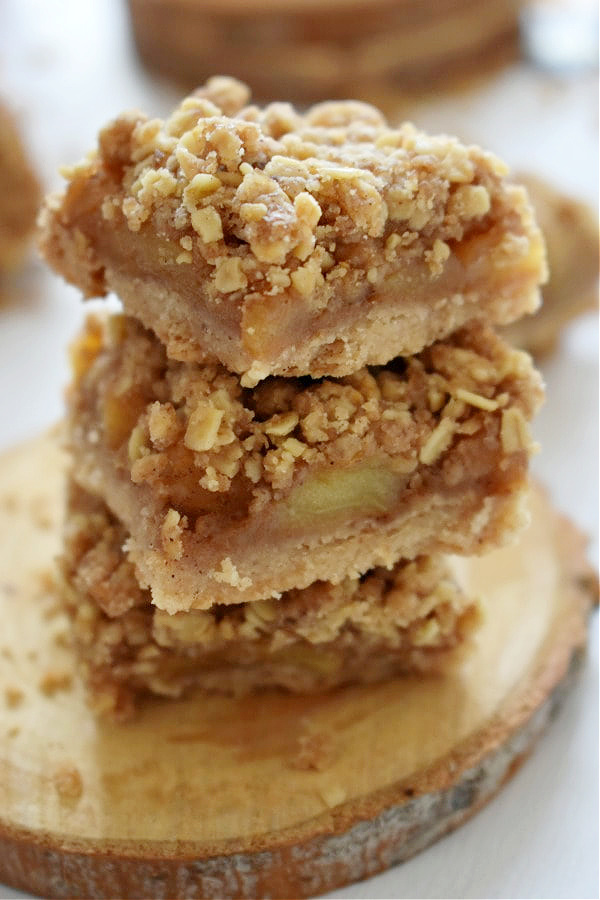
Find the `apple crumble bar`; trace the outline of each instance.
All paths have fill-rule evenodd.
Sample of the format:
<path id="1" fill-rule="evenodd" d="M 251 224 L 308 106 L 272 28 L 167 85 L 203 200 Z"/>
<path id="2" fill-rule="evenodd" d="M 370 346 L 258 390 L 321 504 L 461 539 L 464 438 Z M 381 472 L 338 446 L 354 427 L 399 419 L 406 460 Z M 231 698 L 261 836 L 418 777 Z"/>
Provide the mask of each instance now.
<path id="1" fill-rule="evenodd" d="M 190 611 L 170 615 L 152 605 L 149 592 L 141 589 L 123 550 L 129 535 L 102 502 L 71 484 L 61 565 L 64 601 L 73 625 L 73 638 L 90 691 L 92 706 L 101 713 L 124 719 L 132 713 L 139 698 L 148 693 L 176 698 L 192 686 L 236 695 L 272 685 L 305 694 L 347 683 L 383 680 L 399 673 L 439 672 L 455 661 L 457 649 L 466 646 L 479 618 L 478 605 L 466 597 L 458 585 L 449 560 L 439 557 L 420 557 L 413 561 L 398 563 L 391 571 L 376 569 L 359 578 L 345 578 L 338 586 L 323 582 L 285 593 L 278 601 L 260 601 L 227 606 L 214 605 L 207 611 Z"/>
<path id="2" fill-rule="evenodd" d="M 386 367 L 364 368 L 340 379 L 268 378 L 252 390 L 217 363 L 187 363 L 168 359 L 163 345 L 134 319 L 117 316 L 91 319 L 73 350 L 74 380 L 70 393 L 70 435 L 74 477 L 79 485 L 104 500 L 130 533 L 126 548 L 142 583 L 151 588 L 154 604 L 170 612 L 270 598 L 320 580 L 339 582 L 379 565 L 392 566 L 398 559 L 439 552 L 473 554 L 497 545 L 515 530 L 521 518 L 520 500 L 532 446 L 527 424 L 542 399 L 541 382 L 527 355 L 510 349 L 489 327 L 476 323 L 412 357 L 396 359 Z"/>
<path id="3" fill-rule="evenodd" d="M 25 150 L 13 118 L 9 111 L 0 100 L 0 271 L 15 268 L 21 261 L 34 228 L 37 213 L 41 198 L 40 186 L 27 158 Z"/>
<path id="4" fill-rule="evenodd" d="M 269 375 L 337 377 L 419 351 L 476 318 L 503 325 L 537 308 L 545 267 L 544 247 L 525 190 L 509 182 L 505 165 L 490 154 L 445 136 L 431 137 L 406 124 L 391 129 L 378 109 L 355 101 L 322 103 L 302 113 L 281 102 L 262 108 L 249 104 L 247 87 L 231 79 L 217 77 L 182 102 L 165 122 L 136 113 L 123 115 L 101 132 L 97 149 L 84 161 L 66 171 L 67 191 L 48 200 L 43 216 L 41 248 L 50 265 L 90 297 L 116 291 L 126 311 L 156 333 L 172 359 L 201 362 L 216 358 L 250 388 Z"/>
<path id="5" fill-rule="evenodd" d="M 504 334 L 509 342 L 538 356 L 552 352 L 563 328 L 574 318 L 586 311 L 598 308 L 599 242 L 598 217 L 589 206 L 559 191 L 539 177 L 524 175 L 520 178 L 526 186 L 535 209 L 535 213 L 546 242 L 550 277 L 543 289 L 543 305 L 536 314 L 524 317 L 505 329 Z"/>
<path id="6" fill-rule="evenodd" d="M 266 0 L 218 0 L 128 0 L 133 32 L 140 57 L 153 69 L 193 88 L 215 71 L 226 71 L 249 82 L 262 97 L 272 99 L 283 95 L 304 102 L 348 96 L 369 98 L 387 88 L 397 95 L 409 89 L 423 91 L 435 86 L 446 88 L 449 80 L 490 69 L 517 57 L 519 46 L 519 13 L 524 0 L 495 0 L 483 9 L 479 0 L 336 0 L 325 3 L 315 0 L 279 3 Z"/>

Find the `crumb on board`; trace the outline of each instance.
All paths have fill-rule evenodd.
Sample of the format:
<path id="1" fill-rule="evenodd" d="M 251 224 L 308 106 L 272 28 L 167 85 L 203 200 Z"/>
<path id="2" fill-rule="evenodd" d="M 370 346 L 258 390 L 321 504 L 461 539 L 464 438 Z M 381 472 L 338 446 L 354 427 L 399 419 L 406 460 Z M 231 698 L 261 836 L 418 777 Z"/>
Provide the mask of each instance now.
<path id="1" fill-rule="evenodd" d="M 313 733 L 300 735 L 297 742 L 297 751 L 291 762 L 292 767 L 304 771 L 323 771 L 331 766 L 338 754 L 336 743 L 333 735 L 327 732 L 315 732 Z"/>
<path id="2" fill-rule="evenodd" d="M 38 685 L 41 692 L 48 696 L 52 696 L 59 691 L 64 690 L 68 690 L 72 684 L 72 673 L 63 669 L 50 669 L 44 673 Z"/>
<path id="3" fill-rule="evenodd" d="M 45 620 L 49 620 L 53 619 L 64 612 L 64 608 L 60 601 L 56 598 L 51 598 L 51 602 L 47 604 L 43 610 L 42 615 Z"/>
<path id="4" fill-rule="evenodd" d="M 13 513 L 17 511 L 18 505 L 18 500 L 16 495 L 10 494 L 4 494 L 0 499 L 0 507 L 4 511 L 8 513 Z"/>
<path id="5" fill-rule="evenodd" d="M 46 531 L 52 528 L 54 521 L 54 517 L 51 510 L 48 506 L 48 498 L 44 496 L 37 496 L 32 499 L 30 506 L 31 515 L 34 525 L 40 529 Z"/>
<path id="6" fill-rule="evenodd" d="M 79 799 L 83 792 L 83 782 L 79 770 L 73 766 L 66 766 L 57 770 L 52 777 L 52 781 L 60 799 L 65 802 L 73 802 Z"/>
<path id="7" fill-rule="evenodd" d="M 56 588 L 56 580 L 54 572 L 51 568 L 47 568 L 40 571 L 37 576 L 40 590 L 49 593 L 53 593 Z"/>
<path id="8" fill-rule="evenodd" d="M 328 785 L 320 788 L 319 792 L 322 799 L 328 807 L 332 808 L 341 804 L 346 800 L 346 791 L 339 785 Z"/>
<path id="9" fill-rule="evenodd" d="M 64 629 L 59 631 L 54 634 L 53 639 L 54 644 L 58 647 L 65 648 L 70 646 L 70 637 L 68 629 Z"/>
<path id="10" fill-rule="evenodd" d="M 24 693 L 20 688 L 13 686 L 7 686 L 4 691 L 5 703 L 8 708 L 16 708 L 21 704 L 24 698 Z"/>

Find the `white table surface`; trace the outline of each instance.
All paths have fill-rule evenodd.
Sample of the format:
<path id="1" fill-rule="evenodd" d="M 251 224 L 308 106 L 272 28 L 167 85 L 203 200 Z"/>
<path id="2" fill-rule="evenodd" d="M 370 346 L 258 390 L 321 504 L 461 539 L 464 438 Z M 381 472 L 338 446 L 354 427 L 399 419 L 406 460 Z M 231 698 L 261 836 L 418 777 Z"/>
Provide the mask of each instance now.
<path id="1" fill-rule="evenodd" d="M 412 860 L 377 877 L 330 894 L 338 898 L 598 898 L 598 620 L 593 618 L 589 655 L 577 687 L 533 755 L 494 801 L 464 826 Z M 155 81 L 140 69 L 131 47 L 123 3 L 118 0 L 0 0 L 0 90 L 16 110 L 37 167 L 48 190 L 61 186 L 58 165 L 78 159 L 93 145 L 98 128 L 123 109 L 136 106 L 152 114 L 165 114 L 178 97 L 173 87 Z M 596 206 L 598 195 L 597 72 L 541 73 L 520 65 L 502 72 L 492 80 L 447 101 L 435 98 L 414 112 L 414 122 L 425 128 L 450 132 L 494 150 L 518 170 L 534 171 Z M 61 417 L 67 372 L 65 349 L 84 313 L 77 291 L 50 274 L 33 256 L 26 270 L 4 287 L 0 313 L 0 449 L 34 435 Z M 580 318 L 567 332 L 557 355 L 542 365 L 549 397 L 535 427 L 544 452 L 534 461 L 534 470 L 547 484 L 557 504 L 590 535 L 590 558 L 598 565 L 598 334 L 595 314 Z M 0 898 L 27 896 L 0 885 Z"/>

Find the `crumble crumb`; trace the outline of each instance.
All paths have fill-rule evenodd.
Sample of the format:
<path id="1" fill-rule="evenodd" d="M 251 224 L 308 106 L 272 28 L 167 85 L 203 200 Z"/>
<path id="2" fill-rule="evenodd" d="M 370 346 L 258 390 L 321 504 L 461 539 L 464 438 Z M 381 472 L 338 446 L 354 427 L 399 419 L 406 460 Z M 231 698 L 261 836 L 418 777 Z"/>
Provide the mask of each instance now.
<path id="1" fill-rule="evenodd" d="M 3 496 L 1 501 L 3 509 L 8 513 L 15 513 L 18 508 L 18 498 L 14 494 L 7 494 Z"/>
<path id="2" fill-rule="evenodd" d="M 339 751 L 334 738 L 330 732 L 319 731 L 301 735 L 298 739 L 298 747 L 296 755 L 291 760 L 292 767 L 301 770 L 323 771 L 331 766 L 337 756 Z"/>
<path id="3" fill-rule="evenodd" d="M 46 531 L 51 530 L 53 523 L 53 518 L 49 511 L 39 507 L 36 501 L 32 513 L 34 524 L 40 529 Z"/>
<path id="4" fill-rule="evenodd" d="M 251 587 L 252 583 L 251 579 L 247 578 L 240 578 L 239 574 L 237 569 L 228 556 L 221 561 L 221 566 L 220 570 L 211 572 L 210 575 L 215 581 L 228 584 L 243 591 Z"/>
<path id="5" fill-rule="evenodd" d="M 327 785 L 321 787 L 319 791 L 321 797 L 327 806 L 331 808 L 335 807 L 343 803 L 346 799 L 347 795 L 345 790 L 339 785 Z"/>
<path id="6" fill-rule="evenodd" d="M 83 783 L 81 775 L 78 769 L 73 766 L 66 766 L 56 771 L 52 777 L 52 781 L 59 797 L 64 803 L 73 803 L 79 800 L 83 792 Z"/>
<path id="7" fill-rule="evenodd" d="M 503 448 L 506 453 L 512 453 L 524 450 L 531 453 L 535 446 L 531 436 L 529 426 L 521 411 L 516 408 L 511 408 L 502 411 L 501 438 Z"/>
<path id="8" fill-rule="evenodd" d="M 72 672 L 58 669 L 56 670 L 48 670 L 42 677 L 38 685 L 41 692 L 47 696 L 52 696 L 58 692 L 69 690 L 72 685 L 72 681 L 73 677 Z"/>
<path id="9" fill-rule="evenodd" d="M 53 635 L 53 641 L 56 646 L 62 648 L 66 648 L 70 646 L 71 642 L 71 636 L 69 631 L 65 629 L 57 632 Z"/>
<path id="10" fill-rule="evenodd" d="M 62 607 L 60 601 L 54 597 L 51 597 L 50 602 L 46 603 L 43 610 L 42 615 L 45 620 L 51 620 L 55 618 L 62 613 Z"/>
<path id="11" fill-rule="evenodd" d="M 24 694 L 21 689 L 13 686 L 8 686 L 4 692 L 6 706 L 11 709 L 20 706 L 24 699 Z"/>
<path id="12" fill-rule="evenodd" d="M 46 594 L 52 594 L 56 588 L 56 579 L 54 570 L 50 569 L 46 569 L 38 573 L 38 580 L 41 591 Z"/>

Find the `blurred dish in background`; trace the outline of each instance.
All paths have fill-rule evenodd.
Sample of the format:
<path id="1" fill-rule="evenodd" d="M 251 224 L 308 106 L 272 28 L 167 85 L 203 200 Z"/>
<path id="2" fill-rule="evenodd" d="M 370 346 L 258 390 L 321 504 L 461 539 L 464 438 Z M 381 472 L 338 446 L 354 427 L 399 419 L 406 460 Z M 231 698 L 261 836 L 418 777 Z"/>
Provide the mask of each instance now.
<path id="1" fill-rule="evenodd" d="M 217 72 L 226 72 L 248 83 L 257 97 L 266 100 L 284 96 L 303 102 L 350 96 L 371 99 L 389 86 L 421 91 L 482 71 L 487 71 L 519 55 L 519 16 L 524 0 L 331 0 L 327 3 L 315 0 L 128 0 L 135 41 L 141 57 L 149 67 L 192 88 Z"/>
<path id="2" fill-rule="evenodd" d="M 15 269 L 21 261 L 27 248 L 29 239 L 32 234 L 41 197 L 40 185 L 29 161 L 14 119 L 7 107 L 0 100 L 0 272 Z"/>
<path id="3" fill-rule="evenodd" d="M 553 351 L 563 329 L 569 321 L 586 311 L 598 307 L 599 233 L 597 217 L 588 205 L 558 191 L 545 181 L 530 174 L 516 175 L 516 180 L 527 187 L 538 221 L 546 240 L 550 275 L 548 283 L 543 287 L 543 305 L 536 314 L 525 317 L 502 331 L 509 342 L 540 356 Z"/>
<path id="4" fill-rule="evenodd" d="M 563 73 L 575 73 L 598 66 L 598 37 L 599 17 L 597 0 L 532 0 L 523 8 L 522 19 L 523 46 L 526 54 L 535 64 L 546 69 Z"/>

